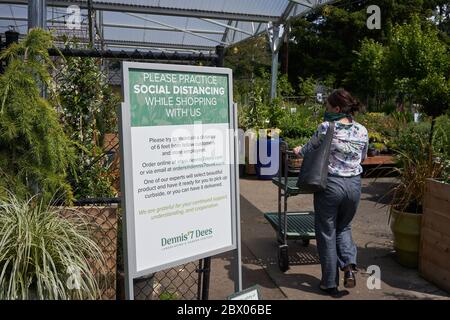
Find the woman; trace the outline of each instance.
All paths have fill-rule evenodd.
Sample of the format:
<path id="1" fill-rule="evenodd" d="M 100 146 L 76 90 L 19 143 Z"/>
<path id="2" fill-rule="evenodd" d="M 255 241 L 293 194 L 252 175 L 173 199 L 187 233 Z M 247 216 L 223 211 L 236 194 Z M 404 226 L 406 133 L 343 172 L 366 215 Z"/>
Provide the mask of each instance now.
<path id="1" fill-rule="evenodd" d="M 314 194 L 315 224 L 317 245 L 322 269 L 322 279 L 320 283 L 320 289 L 334 297 L 342 296 L 344 292 L 338 290 L 339 282 L 339 267 L 344 273 L 344 287 L 353 288 L 356 284 L 355 278 L 357 249 L 352 239 L 351 230 L 351 222 L 356 212 L 360 198 L 361 190 L 361 175 L 362 171 L 361 162 L 366 158 L 368 146 L 368 133 L 366 128 L 352 119 L 355 112 L 361 111 L 362 105 L 348 92 L 343 89 L 337 89 L 328 96 L 324 122 L 320 124 L 315 134 L 316 138 L 324 137 L 331 121 L 335 122 L 335 128 L 331 147 L 328 171 L 328 177 L 326 190 Z M 311 139 L 307 144 L 295 148 L 293 152 L 302 157 L 312 149 Z"/>

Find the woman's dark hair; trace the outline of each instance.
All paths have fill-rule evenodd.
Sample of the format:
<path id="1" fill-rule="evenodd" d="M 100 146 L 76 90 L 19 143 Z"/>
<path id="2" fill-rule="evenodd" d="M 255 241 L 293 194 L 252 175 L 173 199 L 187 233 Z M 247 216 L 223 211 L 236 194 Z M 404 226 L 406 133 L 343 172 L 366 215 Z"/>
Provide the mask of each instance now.
<path id="1" fill-rule="evenodd" d="M 349 114 L 353 114 L 357 112 L 363 111 L 364 106 L 346 90 L 341 88 L 335 90 L 328 96 L 327 100 L 330 105 L 334 107 L 340 107 L 342 113 Z"/>

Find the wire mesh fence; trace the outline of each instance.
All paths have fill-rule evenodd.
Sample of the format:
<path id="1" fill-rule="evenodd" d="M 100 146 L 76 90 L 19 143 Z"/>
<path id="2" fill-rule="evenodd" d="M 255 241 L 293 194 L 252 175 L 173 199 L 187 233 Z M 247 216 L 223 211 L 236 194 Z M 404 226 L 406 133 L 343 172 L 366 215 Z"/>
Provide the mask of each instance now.
<path id="1" fill-rule="evenodd" d="M 199 261 L 190 263 L 158 272 L 146 277 L 139 278 L 134 280 L 135 300 L 198 300 L 204 298 L 204 293 L 201 288 L 204 274 L 204 270 L 200 268 L 203 261 Z"/>
<path id="2" fill-rule="evenodd" d="M 65 208 L 64 214 L 68 216 L 75 214 L 81 213 L 85 220 L 90 225 L 93 238 L 101 250 L 104 261 L 104 265 L 99 265 L 92 263 L 93 272 L 98 282 L 100 291 L 99 295 L 99 299 L 112 300 L 116 299 L 116 284 L 118 240 L 119 199 L 91 199 L 89 200 L 83 200 L 75 202 L 73 206 Z"/>
<path id="3" fill-rule="evenodd" d="M 99 246 L 103 255 L 104 265 L 100 266 L 93 264 L 92 268 L 100 288 L 99 299 L 108 300 L 125 299 L 125 286 L 122 257 L 121 226 L 122 215 L 120 208 L 120 198 L 93 198 L 76 201 L 73 206 L 64 208 L 64 216 L 81 213 L 91 228 L 93 238 Z M 168 269 L 143 277 L 134 280 L 134 299 L 139 300 L 193 300 L 208 299 L 208 285 L 211 259 L 207 258 Z"/>

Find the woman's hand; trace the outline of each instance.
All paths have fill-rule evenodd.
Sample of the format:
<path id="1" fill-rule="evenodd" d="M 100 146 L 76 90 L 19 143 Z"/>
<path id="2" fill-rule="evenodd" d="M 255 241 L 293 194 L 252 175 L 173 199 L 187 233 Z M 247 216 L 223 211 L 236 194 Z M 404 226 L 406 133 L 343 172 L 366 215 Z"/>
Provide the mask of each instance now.
<path id="1" fill-rule="evenodd" d="M 302 146 L 298 146 L 293 149 L 294 154 L 295 154 L 299 157 L 301 156 L 300 153 Z"/>

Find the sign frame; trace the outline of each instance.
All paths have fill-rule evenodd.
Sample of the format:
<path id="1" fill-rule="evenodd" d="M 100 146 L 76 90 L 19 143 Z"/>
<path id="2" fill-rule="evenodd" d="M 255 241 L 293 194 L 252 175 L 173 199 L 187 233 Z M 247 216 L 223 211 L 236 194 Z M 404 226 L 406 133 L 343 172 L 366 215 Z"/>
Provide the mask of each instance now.
<path id="1" fill-rule="evenodd" d="M 243 296 L 252 292 L 252 291 L 256 291 L 257 299 L 255 300 L 262 300 L 260 289 L 260 286 L 258 285 L 254 285 L 250 287 L 249 287 L 246 289 L 235 293 L 229 296 L 228 296 L 227 300 L 250 300 L 248 299 L 235 299 L 241 296 Z"/>
<path id="2" fill-rule="evenodd" d="M 155 273 L 155 272 L 226 252 L 233 251 L 235 256 L 233 263 L 235 278 L 235 290 L 240 291 L 242 286 L 240 231 L 239 176 L 239 167 L 237 131 L 237 112 L 236 105 L 233 100 L 232 70 L 227 68 L 190 66 L 184 65 L 149 63 L 122 61 L 122 94 L 124 102 L 120 105 L 119 120 L 119 135 L 121 158 L 121 195 L 123 207 L 123 226 L 122 230 L 125 279 L 125 293 L 127 299 L 134 299 L 134 279 Z M 131 102 L 129 88 L 129 73 L 131 69 L 168 72 L 184 72 L 206 74 L 226 75 L 228 80 L 228 120 L 229 158 L 230 175 L 229 180 L 231 208 L 231 245 L 191 256 L 143 270 L 137 271 L 137 264 L 135 230 L 135 212 L 133 188 L 133 174 L 131 128 Z"/>

